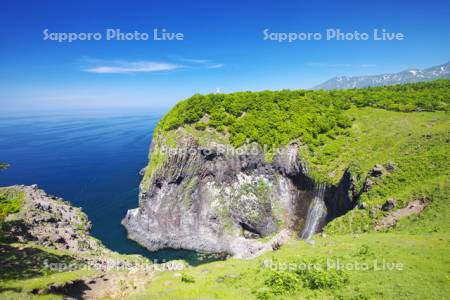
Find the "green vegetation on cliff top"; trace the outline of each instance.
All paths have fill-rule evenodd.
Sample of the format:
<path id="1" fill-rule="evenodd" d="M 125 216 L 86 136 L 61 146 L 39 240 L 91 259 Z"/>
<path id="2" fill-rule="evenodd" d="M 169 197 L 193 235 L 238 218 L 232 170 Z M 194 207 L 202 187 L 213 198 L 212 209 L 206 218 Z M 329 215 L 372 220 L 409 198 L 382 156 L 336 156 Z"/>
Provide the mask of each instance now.
<path id="1" fill-rule="evenodd" d="M 203 95 L 197 94 L 186 100 L 179 102 L 159 123 L 158 130 L 168 131 L 187 124 L 195 124 L 195 129 L 202 130 L 207 126 L 214 127 L 217 131 L 228 133 L 232 145 L 238 147 L 247 142 L 256 142 L 262 145 L 277 147 L 297 139 L 310 146 L 317 146 L 325 144 L 327 140 L 335 138 L 340 135 L 346 134 L 346 129 L 352 126 L 351 119 L 343 113 L 352 107 L 370 107 L 402 112 L 425 111 L 448 111 L 450 107 L 450 80 L 439 80 L 430 82 L 360 89 L 327 91 L 293 90 L 250 92 L 241 92 L 229 94 L 213 94 Z"/>

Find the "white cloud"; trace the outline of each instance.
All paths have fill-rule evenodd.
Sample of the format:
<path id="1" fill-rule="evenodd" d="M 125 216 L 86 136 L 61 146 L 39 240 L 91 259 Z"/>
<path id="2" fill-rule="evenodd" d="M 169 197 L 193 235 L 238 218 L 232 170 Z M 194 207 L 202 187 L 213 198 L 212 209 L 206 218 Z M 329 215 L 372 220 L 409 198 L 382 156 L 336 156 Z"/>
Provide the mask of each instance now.
<path id="1" fill-rule="evenodd" d="M 209 60 L 205 59 L 196 59 L 184 58 L 180 58 L 181 61 L 189 63 L 198 64 L 206 64 L 210 62 Z"/>
<path id="2" fill-rule="evenodd" d="M 85 71 L 92 73 L 105 74 L 117 74 L 136 73 L 151 72 L 170 71 L 185 67 L 182 65 L 163 62 L 141 61 L 136 62 L 124 61 L 118 61 L 85 69 Z"/>
<path id="3" fill-rule="evenodd" d="M 81 61 L 86 66 L 83 70 L 90 73 L 103 74 L 121 74 L 144 73 L 168 71 L 171 71 L 184 68 L 185 69 L 216 69 L 224 67 L 224 64 L 217 63 L 204 59 L 191 59 L 179 58 L 178 61 L 181 61 L 185 64 L 181 64 L 169 62 L 145 61 L 125 61 L 121 60 L 109 61 L 99 59 L 95 59 L 87 57 L 83 57 Z"/>
<path id="4" fill-rule="evenodd" d="M 224 64 L 210 64 L 206 66 L 206 68 L 211 69 L 215 69 L 224 67 Z"/>

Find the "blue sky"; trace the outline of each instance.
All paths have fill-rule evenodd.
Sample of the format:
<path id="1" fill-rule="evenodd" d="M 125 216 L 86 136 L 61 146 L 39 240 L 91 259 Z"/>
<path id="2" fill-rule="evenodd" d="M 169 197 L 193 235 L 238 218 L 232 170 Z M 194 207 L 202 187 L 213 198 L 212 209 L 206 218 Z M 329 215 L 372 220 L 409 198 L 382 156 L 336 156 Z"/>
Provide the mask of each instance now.
<path id="1" fill-rule="evenodd" d="M 5 0 L 0 3 L 0 102 L 4 110 L 124 107 L 167 107 L 195 93 L 226 92 L 249 90 L 310 88 L 336 75 L 358 75 L 400 71 L 412 67 L 423 68 L 448 62 L 450 46 L 450 1 L 444 1 L 295 1 L 264 1 L 260 0 L 238 1 L 40 1 Z M 402 33 L 407 37 L 402 41 L 301 41 L 289 43 L 263 40 L 263 32 L 266 28 L 273 32 L 323 32 L 328 28 L 339 28 L 346 32 L 371 32 L 375 28 Z M 119 28 L 123 33 L 136 31 L 152 33 L 154 28 L 184 33 L 184 41 L 78 41 L 62 43 L 43 40 L 43 31 L 46 27 L 51 32 L 99 32 L 103 34 L 107 28 Z"/>

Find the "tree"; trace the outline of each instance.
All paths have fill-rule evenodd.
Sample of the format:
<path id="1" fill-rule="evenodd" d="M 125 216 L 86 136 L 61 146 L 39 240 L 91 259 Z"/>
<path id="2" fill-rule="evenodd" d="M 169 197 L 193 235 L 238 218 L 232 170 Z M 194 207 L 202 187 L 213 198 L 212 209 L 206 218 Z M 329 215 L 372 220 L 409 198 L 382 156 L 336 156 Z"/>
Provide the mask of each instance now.
<path id="1" fill-rule="evenodd" d="M 256 142 L 261 145 L 280 146 L 298 139 L 309 145 L 322 145 L 328 139 L 335 139 L 338 135 L 348 135 L 347 129 L 352 126 L 352 121 L 347 115 L 345 111 L 353 107 L 372 107 L 382 109 L 405 112 L 420 111 L 450 111 L 450 79 L 427 82 L 359 89 L 326 91 L 327 90 L 293 90 L 250 92 L 240 92 L 229 94 L 215 94 L 203 95 L 197 94 L 177 104 L 163 119 L 158 126 L 163 130 L 172 130 L 187 124 L 193 124 L 197 130 L 204 130 L 207 126 L 228 134 L 232 145 L 238 147 L 247 142 Z"/>

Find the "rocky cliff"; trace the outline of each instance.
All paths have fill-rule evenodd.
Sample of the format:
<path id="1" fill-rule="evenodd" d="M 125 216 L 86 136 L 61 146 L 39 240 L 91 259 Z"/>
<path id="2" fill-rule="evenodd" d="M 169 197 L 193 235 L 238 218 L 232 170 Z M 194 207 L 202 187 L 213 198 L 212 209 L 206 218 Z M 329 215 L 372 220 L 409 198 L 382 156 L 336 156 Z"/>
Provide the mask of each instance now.
<path id="1" fill-rule="evenodd" d="M 137 255 L 121 255 L 112 251 L 104 246 L 101 242 L 90 235 L 91 224 L 86 214 L 79 208 L 74 206 L 60 198 L 48 194 L 35 185 L 29 186 L 18 185 L 4 188 L 16 192 L 23 193 L 23 202 L 22 206 L 18 212 L 10 214 L 5 219 L 3 231 L 3 237 L 6 242 L 16 242 L 24 244 L 28 243 L 62 251 L 72 257 L 84 262 L 94 268 L 100 270 L 105 270 L 110 267 L 131 267 L 141 264 L 149 263 L 146 259 Z"/>
<path id="2" fill-rule="evenodd" d="M 278 150 L 269 161 L 260 147 L 254 144 L 236 149 L 226 144 L 217 143 L 217 139 L 201 139 L 193 132 L 181 127 L 176 130 L 175 139 L 163 133 L 155 135 L 151 147 L 151 160 L 140 187 L 139 207 L 128 211 L 122 222 L 127 229 L 129 238 L 136 241 L 151 251 L 166 248 L 179 248 L 210 252 L 223 253 L 242 258 L 252 257 L 264 251 L 276 248 L 287 239 L 290 233 L 308 238 L 322 227 L 326 221 L 342 214 L 354 207 L 357 195 L 349 172 L 345 173 L 338 186 L 318 185 L 309 177 L 306 165 L 299 159 L 299 143 L 292 143 Z M 310 233 L 302 233 L 305 223 Z"/>

